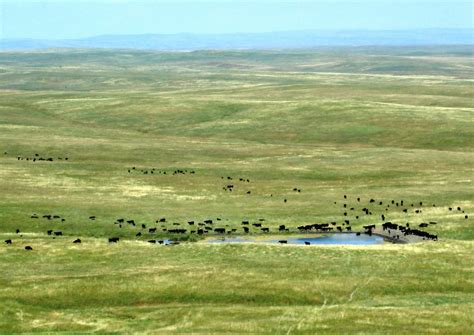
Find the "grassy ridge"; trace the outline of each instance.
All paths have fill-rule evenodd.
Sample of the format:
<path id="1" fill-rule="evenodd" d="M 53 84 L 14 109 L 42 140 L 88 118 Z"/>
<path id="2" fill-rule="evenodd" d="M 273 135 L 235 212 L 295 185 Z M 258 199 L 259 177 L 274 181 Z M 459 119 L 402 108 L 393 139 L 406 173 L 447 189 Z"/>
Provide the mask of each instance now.
<path id="1" fill-rule="evenodd" d="M 58 51 L 31 53 L 0 53 L 0 239 L 13 238 L 13 246 L 0 245 L 0 332 L 72 330 L 283 333 L 348 332 L 418 333 L 422 332 L 467 333 L 470 328 L 473 286 L 471 269 L 474 232 L 472 171 L 474 138 L 472 81 L 473 68 L 470 47 L 432 48 L 421 50 L 414 48 L 364 48 L 282 52 L 266 51 L 167 53 L 119 51 Z M 173 247 L 156 247 L 144 242 L 154 235 L 134 236 L 139 228 L 126 225 L 121 230 L 112 222 L 122 216 L 150 226 L 160 216 L 171 222 L 223 218 L 217 226 L 240 227 L 240 220 L 264 218 L 271 230 L 282 224 L 292 227 L 309 223 L 343 220 L 342 195 L 358 210 L 372 198 L 385 202 L 402 199 L 408 204 L 424 201 L 423 214 L 403 214 L 397 209 L 384 214 L 396 223 L 439 221 L 428 230 L 439 235 L 440 242 L 406 246 L 392 245 L 361 247 L 283 247 L 259 245 L 228 245 L 184 244 Z M 33 157 L 35 153 L 50 157 L 69 157 L 68 161 L 40 162 L 18 161 L 16 156 Z M 381 208 L 371 205 L 376 215 L 351 220 L 354 228 L 380 221 Z M 29 219 L 32 214 L 60 214 L 66 222 Z M 168 175 L 128 173 L 131 168 L 168 170 Z M 234 177 L 235 192 L 223 192 L 227 176 Z M 45 234 L 48 229 L 62 230 L 65 236 L 53 239 Z M 114 246 L 105 242 L 112 235 L 126 240 Z M 196 170 L 196 174 L 171 175 L 175 169 Z M 21 248 L 29 243 L 35 250 L 28 254 Z M 83 238 L 83 245 L 72 245 L 72 239 Z M 250 178 L 250 184 L 236 181 L 239 177 Z M 14 230 L 21 229 L 22 239 Z"/>

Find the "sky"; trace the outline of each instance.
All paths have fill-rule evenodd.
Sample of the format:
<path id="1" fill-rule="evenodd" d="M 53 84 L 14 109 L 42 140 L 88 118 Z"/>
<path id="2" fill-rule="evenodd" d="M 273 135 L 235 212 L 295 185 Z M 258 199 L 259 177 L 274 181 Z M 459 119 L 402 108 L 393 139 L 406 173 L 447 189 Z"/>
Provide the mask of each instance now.
<path id="1" fill-rule="evenodd" d="M 0 39 L 24 38 L 45 39 L 71 39 L 102 35 L 131 34 L 218 33 L 241 33 L 310 30 L 401 30 L 435 28 L 473 28 L 473 4 L 469 1 L 454 0 L 450 1 L 432 0 L 335 0 L 331 1 L 303 0 L 284 1 L 280 0 L 200 0 L 196 1 L 186 0 L 142 0 L 138 1 L 126 0 L 54 0 L 0 0 Z"/>

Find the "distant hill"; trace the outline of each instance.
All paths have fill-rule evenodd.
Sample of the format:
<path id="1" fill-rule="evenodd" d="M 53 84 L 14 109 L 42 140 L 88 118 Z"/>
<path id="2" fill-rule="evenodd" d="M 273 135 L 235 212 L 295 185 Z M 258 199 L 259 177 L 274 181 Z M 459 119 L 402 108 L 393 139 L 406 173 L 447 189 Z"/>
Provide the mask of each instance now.
<path id="1" fill-rule="evenodd" d="M 58 40 L 14 39 L 0 39 L 0 50 L 59 48 L 111 48 L 134 49 L 171 50 L 239 49 L 287 49 L 310 48 L 324 46 L 385 46 L 396 45 L 400 46 L 415 45 L 440 45 L 473 44 L 474 29 L 425 29 L 423 30 L 387 31 L 306 31 L 260 33 L 209 34 L 195 34 L 189 33 L 177 34 L 105 35 L 80 39 Z"/>

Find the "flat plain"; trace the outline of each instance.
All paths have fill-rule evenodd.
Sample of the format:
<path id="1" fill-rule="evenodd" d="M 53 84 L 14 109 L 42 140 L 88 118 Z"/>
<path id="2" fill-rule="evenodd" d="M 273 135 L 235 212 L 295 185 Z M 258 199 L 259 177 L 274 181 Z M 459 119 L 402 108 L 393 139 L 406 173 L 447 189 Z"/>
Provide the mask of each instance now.
<path id="1" fill-rule="evenodd" d="M 442 47 L 336 48 L 310 50 L 161 52 L 117 50 L 58 50 L 0 53 L 0 321 L 1 333 L 29 332 L 258 333 L 281 334 L 316 333 L 473 333 L 474 293 L 474 193 L 473 180 L 474 152 L 474 63 L 471 46 Z M 262 222 L 275 234 L 281 224 L 294 230 L 301 225 L 350 219 L 353 231 L 367 224 L 381 224 L 381 212 L 392 222 L 417 226 L 423 222 L 438 222 L 426 228 L 439 239 L 410 244 L 390 244 L 363 246 L 301 246 L 254 244 L 205 244 L 197 234 L 190 234 L 188 221 L 214 220 L 213 225 L 242 234 L 241 221 Z M 167 246 L 149 243 L 148 239 L 172 238 L 183 241 L 178 245 Z M 174 222 L 188 230 L 186 234 L 171 235 L 161 228 L 172 228 Z M 372 206 L 375 215 L 354 216 L 363 206 Z M 118 218 L 133 220 L 136 225 L 115 223 Z M 344 217 L 343 203 L 355 209 Z M 61 231 L 61 236 L 48 235 L 47 230 Z M 109 237 L 120 237 L 119 243 L 108 243 Z M 380 201 L 393 207 L 375 207 Z"/>

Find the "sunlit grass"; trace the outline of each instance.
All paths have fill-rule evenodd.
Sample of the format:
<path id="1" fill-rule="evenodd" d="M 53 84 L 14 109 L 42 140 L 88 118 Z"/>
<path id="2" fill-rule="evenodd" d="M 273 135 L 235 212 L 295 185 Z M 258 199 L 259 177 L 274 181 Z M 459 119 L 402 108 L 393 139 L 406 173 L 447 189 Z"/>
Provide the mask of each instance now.
<path id="1" fill-rule="evenodd" d="M 405 49 L 350 50 L 352 57 L 338 49 L 322 51 L 254 52 L 137 53 L 100 51 L 0 54 L 0 240 L 13 239 L 13 245 L 0 245 L 0 332 L 7 333 L 26 331 L 74 331 L 244 333 L 469 333 L 472 328 L 473 273 L 471 269 L 474 237 L 473 130 L 472 59 L 461 46 L 446 50 L 435 48 L 427 50 Z M 215 227 L 237 228 L 241 233 L 241 221 L 262 219 L 273 233 L 283 224 L 293 229 L 302 224 L 343 220 L 343 194 L 348 196 L 347 204 L 359 210 L 372 198 L 385 202 L 403 199 L 411 213 L 369 205 L 376 215 L 350 219 L 355 230 L 366 224 L 381 223 L 380 214 L 385 213 L 389 221 L 416 226 L 421 222 L 438 221 L 427 229 L 439 237 L 439 241 L 409 245 L 349 246 L 210 245 L 205 243 L 184 243 L 174 246 L 151 245 L 147 239 L 168 237 L 162 232 L 135 237 L 141 223 L 153 228 L 157 219 L 166 216 L 168 228 L 176 221 L 187 227 L 187 220 L 215 219 Z M 16 156 L 31 157 L 36 154 L 70 158 L 66 161 L 42 162 L 18 161 Z M 127 173 L 130 168 L 168 170 L 168 175 Z M 66 221 L 29 218 L 33 214 L 58 214 Z M 117 218 L 135 219 L 138 227 L 114 225 Z M 409 204 L 423 201 L 423 212 L 416 216 Z M 195 174 L 171 175 L 175 169 L 196 170 Z M 53 238 L 46 234 L 49 229 L 62 231 L 64 236 Z M 230 182 L 236 186 L 232 194 L 221 189 Z M 119 244 L 106 243 L 111 235 L 121 237 Z M 82 244 L 71 243 L 81 237 Z M 29 244 L 34 251 L 23 250 Z"/>

